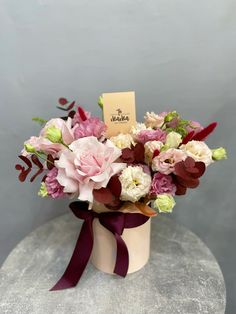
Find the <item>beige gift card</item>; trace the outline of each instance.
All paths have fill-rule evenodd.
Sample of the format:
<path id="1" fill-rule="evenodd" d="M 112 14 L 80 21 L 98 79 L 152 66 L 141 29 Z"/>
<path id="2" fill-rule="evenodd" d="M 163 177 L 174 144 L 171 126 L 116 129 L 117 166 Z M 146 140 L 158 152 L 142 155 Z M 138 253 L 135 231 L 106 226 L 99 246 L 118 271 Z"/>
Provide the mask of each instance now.
<path id="1" fill-rule="evenodd" d="M 106 134 L 107 137 L 115 136 L 121 133 L 128 133 L 133 125 L 134 127 L 136 123 L 135 95 L 136 94 L 132 91 L 130 92 L 106 93 L 102 94 L 103 102 L 103 113 L 104 121 L 108 128 Z"/>

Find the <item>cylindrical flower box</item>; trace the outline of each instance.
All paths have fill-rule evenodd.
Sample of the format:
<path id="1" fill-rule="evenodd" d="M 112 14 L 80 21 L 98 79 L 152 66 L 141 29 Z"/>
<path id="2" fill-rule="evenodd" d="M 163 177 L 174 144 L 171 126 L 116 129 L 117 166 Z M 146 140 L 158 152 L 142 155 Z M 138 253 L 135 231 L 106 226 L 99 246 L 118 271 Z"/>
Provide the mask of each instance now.
<path id="1" fill-rule="evenodd" d="M 128 273 L 132 273 L 137 271 L 141 269 L 148 261 L 150 253 L 150 240 L 151 222 L 151 218 L 147 222 L 140 226 L 133 228 L 128 228 L 123 231 L 122 237 L 128 249 L 129 255 L 129 262 Z M 93 224 L 93 228 L 94 240 L 93 249 L 91 257 L 91 261 L 94 266 L 98 269 L 106 273 L 113 274 L 114 269 L 116 260 L 117 248 L 116 241 L 114 236 L 111 232 L 101 225 L 98 219 L 94 219 Z M 101 212 L 101 208 L 95 208 Z"/>

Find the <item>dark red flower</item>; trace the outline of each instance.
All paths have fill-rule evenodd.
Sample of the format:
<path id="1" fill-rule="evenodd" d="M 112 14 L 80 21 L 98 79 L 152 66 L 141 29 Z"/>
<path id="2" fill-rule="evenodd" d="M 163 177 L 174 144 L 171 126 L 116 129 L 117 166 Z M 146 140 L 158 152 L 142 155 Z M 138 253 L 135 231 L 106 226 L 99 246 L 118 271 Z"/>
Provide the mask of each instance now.
<path id="1" fill-rule="evenodd" d="M 187 188 L 196 188 L 199 184 L 200 183 L 199 179 L 204 173 L 206 168 L 204 163 L 202 162 L 195 162 L 194 158 L 188 157 L 185 160 L 180 162 L 175 165 L 175 170 L 174 181 L 176 185 L 177 189 L 175 194 L 178 195 L 183 195 L 187 192 Z"/>

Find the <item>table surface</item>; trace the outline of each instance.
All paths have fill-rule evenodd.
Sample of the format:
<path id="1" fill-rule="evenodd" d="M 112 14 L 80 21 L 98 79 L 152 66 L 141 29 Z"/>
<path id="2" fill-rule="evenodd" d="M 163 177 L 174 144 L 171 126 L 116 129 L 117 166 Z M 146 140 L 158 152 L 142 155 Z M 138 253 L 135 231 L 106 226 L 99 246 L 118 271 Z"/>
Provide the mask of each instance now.
<path id="1" fill-rule="evenodd" d="M 226 296 L 224 280 L 218 264 L 211 252 L 201 240 L 193 233 L 165 216 L 160 215 L 152 220 L 151 258 L 149 262 L 143 269 L 124 278 L 103 273 L 97 270 L 89 263 L 77 287 L 65 290 L 52 292 L 48 291 L 60 277 L 64 271 L 70 258 L 79 233 L 81 222 L 71 214 L 66 214 L 55 219 L 38 228 L 21 241 L 8 257 L 0 270 L 0 313 L 28 314 L 39 313 L 45 314 L 76 313 L 116 314 L 129 313 L 159 313 L 163 314 L 186 313 L 209 313 L 216 314 L 225 312 L 225 303 Z"/>

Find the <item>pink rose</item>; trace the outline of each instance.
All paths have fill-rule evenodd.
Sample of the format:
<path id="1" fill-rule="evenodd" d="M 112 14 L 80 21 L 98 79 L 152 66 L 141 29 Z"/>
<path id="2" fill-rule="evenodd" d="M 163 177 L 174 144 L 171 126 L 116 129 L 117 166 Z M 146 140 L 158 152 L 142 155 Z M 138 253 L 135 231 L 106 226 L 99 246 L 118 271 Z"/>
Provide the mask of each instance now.
<path id="1" fill-rule="evenodd" d="M 165 142 L 166 136 L 166 132 L 158 128 L 155 130 L 143 130 L 139 132 L 136 136 L 136 140 L 141 143 L 144 144 L 149 141 L 158 141 Z"/>
<path id="2" fill-rule="evenodd" d="M 166 175 L 159 172 L 157 172 L 156 174 L 155 172 L 152 182 L 150 192 L 151 195 L 165 194 L 169 194 L 174 195 L 176 190 L 176 187 L 171 176 L 170 175 Z"/>
<path id="3" fill-rule="evenodd" d="M 81 138 L 72 143 L 69 147 L 72 151 L 63 151 L 59 160 L 55 162 L 56 167 L 59 169 L 57 179 L 60 184 L 64 187 L 64 193 L 77 193 L 80 200 L 85 201 L 93 202 L 93 190 L 103 188 L 101 187 L 106 187 L 111 177 L 119 172 L 126 167 L 125 163 L 114 162 L 121 156 L 121 150 L 116 147 L 112 142 L 108 140 L 104 143 L 99 142 L 96 137 L 90 136 L 92 137 Z"/>
<path id="4" fill-rule="evenodd" d="M 162 173 L 167 175 L 174 172 L 174 170 L 175 164 L 186 159 L 187 155 L 184 151 L 177 149 L 172 148 L 162 152 L 152 160 L 152 167 L 153 171 L 158 171 Z"/>
<path id="5" fill-rule="evenodd" d="M 105 133 L 105 132 L 107 128 L 104 122 L 102 121 L 97 117 L 93 117 L 83 121 L 75 128 L 74 133 L 75 139 L 77 139 L 90 136 L 94 136 L 98 138 L 104 137 Z"/>

